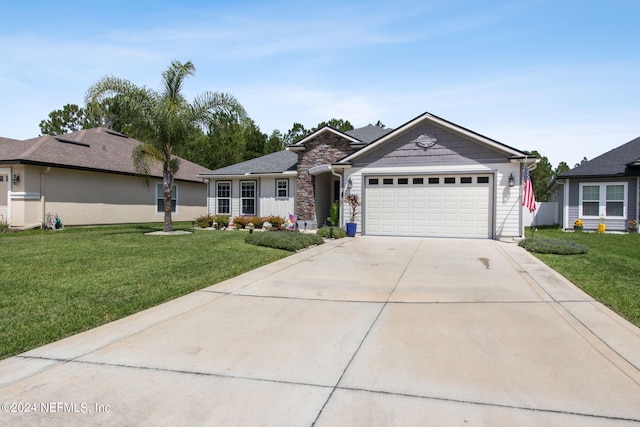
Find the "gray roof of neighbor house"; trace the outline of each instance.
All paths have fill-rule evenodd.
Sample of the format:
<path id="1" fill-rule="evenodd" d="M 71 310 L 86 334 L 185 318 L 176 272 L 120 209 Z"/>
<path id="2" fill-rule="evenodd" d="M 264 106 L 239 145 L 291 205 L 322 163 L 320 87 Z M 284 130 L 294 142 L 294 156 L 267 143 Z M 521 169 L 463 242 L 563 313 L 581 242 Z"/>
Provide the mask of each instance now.
<path id="1" fill-rule="evenodd" d="M 287 150 L 269 154 L 246 161 L 228 166 L 201 174 L 201 176 L 223 175 L 230 176 L 256 174 L 264 174 L 281 173 L 289 171 L 296 171 L 298 158 L 297 153 Z"/>
<path id="2" fill-rule="evenodd" d="M 13 163 L 38 165 L 132 175 L 136 174 L 132 159 L 132 150 L 141 142 L 109 129 L 99 127 L 79 131 L 67 134 L 54 136 L 47 135 L 23 141 L 0 138 L 0 164 L 9 164 Z M 180 167 L 174 179 L 189 181 L 202 182 L 197 175 L 208 172 L 207 168 L 180 158 Z M 161 164 L 156 164 L 150 173 L 152 177 L 162 177 Z"/>
<path id="3" fill-rule="evenodd" d="M 633 140 L 595 158 L 572 169 L 558 176 L 557 179 L 570 178 L 598 177 L 613 176 L 640 176 L 640 137 Z"/>
<path id="4" fill-rule="evenodd" d="M 367 144 L 372 142 L 393 131 L 395 129 L 389 128 L 384 128 L 376 126 L 369 124 L 368 126 L 361 128 L 351 130 L 344 133 L 355 138 Z"/>

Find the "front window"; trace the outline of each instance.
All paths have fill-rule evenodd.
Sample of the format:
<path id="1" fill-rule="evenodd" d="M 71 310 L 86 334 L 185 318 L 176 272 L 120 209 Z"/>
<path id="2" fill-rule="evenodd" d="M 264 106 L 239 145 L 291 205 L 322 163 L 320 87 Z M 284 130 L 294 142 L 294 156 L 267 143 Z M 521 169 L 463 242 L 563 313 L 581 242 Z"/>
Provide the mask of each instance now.
<path id="1" fill-rule="evenodd" d="M 277 198 L 287 198 L 289 195 L 288 184 L 288 180 L 284 179 L 280 180 L 276 180 L 276 186 Z"/>
<path id="2" fill-rule="evenodd" d="M 256 183 L 253 181 L 245 181 L 241 183 L 241 214 L 251 216 L 256 215 Z"/>
<path id="3" fill-rule="evenodd" d="M 600 186 L 596 185 L 584 185 L 582 193 L 582 202 L 583 216 L 593 216 L 597 217 L 600 213 L 599 209 L 600 203 Z"/>
<path id="4" fill-rule="evenodd" d="M 626 216 L 626 205 L 627 183 L 590 183 L 588 184 L 581 184 L 580 189 L 580 217 L 606 217 L 610 218 Z"/>
<path id="5" fill-rule="evenodd" d="M 624 208 L 625 190 L 624 185 L 606 185 L 606 207 L 605 216 L 611 217 L 614 216 L 620 217 L 624 216 Z"/>
<path id="6" fill-rule="evenodd" d="M 227 181 L 216 182 L 217 214 L 224 214 L 231 215 L 231 182 Z"/>
<path id="7" fill-rule="evenodd" d="M 164 192 L 162 183 L 158 183 L 156 187 L 157 212 L 158 213 L 164 213 L 165 206 L 164 201 Z M 172 188 L 171 209 L 172 213 L 176 213 L 177 205 L 177 186 L 174 185 Z"/>

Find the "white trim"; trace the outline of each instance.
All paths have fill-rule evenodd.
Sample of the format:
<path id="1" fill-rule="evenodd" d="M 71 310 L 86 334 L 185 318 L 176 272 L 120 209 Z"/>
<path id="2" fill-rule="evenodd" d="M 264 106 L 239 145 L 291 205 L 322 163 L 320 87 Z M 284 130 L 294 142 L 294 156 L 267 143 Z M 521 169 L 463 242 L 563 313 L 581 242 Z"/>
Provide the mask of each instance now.
<path id="1" fill-rule="evenodd" d="M 315 176 L 316 175 L 323 173 L 329 172 L 332 170 L 332 166 L 329 164 L 324 164 L 322 165 L 316 166 L 308 169 L 308 173 Z"/>
<path id="2" fill-rule="evenodd" d="M 275 182 L 275 199 L 277 200 L 281 200 L 288 199 L 290 196 L 290 183 L 288 178 L 278 178 L 274 180 Z M 280 196 L 279 193 L 280 188 L 279 187 L 279 182 L 285 182 L 286 184 L 286 195 L 284 196 Z"/>
<path id="3" fill-rule="evenodd" d="M 214 215 L 227 215 L 232 216 L 232 206 L 233 188 L 233 184 L 232 180 L 215 180 L 214 183 Z M 229 185 L 229 197 L 219 197 L 218 190 L 218 186 L 223 183 Z M 219 206 L 218 202 L 221 200 L 227 200 L 228 198 L 229 204 L 229 212 L 224 212 L 226 213 L 219 212 Z"/>
<path id="4" fill-rule="evenodd" d="M 569 198 L 570 186 L 570 179 L 564 179 L 563 199 L 564 197 L 563 204 L 563 229 L 569 229 L 569 208 L 570 208 L 569 204 L 570 196 Z"/>
<path id="5" fill-rule="evenodd" d="M 304 144 L 325 132 L 329 132 L 346 139 L 352 143 L 358 144 L 358 143 L 362 144 L 362 141 L 359 140 L 339 131 L 332 128 L 328 126 L 325 126 L 294 144 L 289 145 L 286 149 L 292 151 L 300 151 L 305 149 Z"/>
<path id="6" fill-rule="evenodd" d="M 297 171 L 287 171 L 283 172 L 263 173 L 228 174 L 201 174 L 197 177 L 208 180 L 215 180 L 219 179 L 222 180 L 237 179 L 250 178 L 271 177 L 284 176 L 288 177 L 297 175 Z"/>
<path id="7" fill-rule="evenodd" d="M 624 181 L 616 182 L 613 181 L 609 182 L 579 182 L 578 207 L 578 218 L 583 219 L 597 219 L 601 218 L 610 219 L 626 219 L 628 211 L 628 182 Z M 607 186 L 615 186 L 623 185 L 624 189 L 623 208 L 623 212 L 621 216 L 617 216 L 605 215 L 607 199 L 606 198 L 606 190 Z M 583 186 L 599 186 L 599 198 L 598 203 L 599 211 L 598 215 L 584 215 L 583 210 Z"/>
<path id="8" fill-rule="evenodd" d="M 239 183 L 239 204 L 240 202 L 239 211 L 239 216 L 258 216 L 258 182 L 255 180 L 240 180 Z M 242 191 L 242 187 L 243 183 L 249 183 L 253 184 L 253 189 L 254 193 L 253 197 L 254 205 L 254 209 L 253 213 L 249 214 L 245 214 L 243 211 L 243 203 L 242 203 L 244 199 L 251 200 L 247 197 L 243 197 Z"/>

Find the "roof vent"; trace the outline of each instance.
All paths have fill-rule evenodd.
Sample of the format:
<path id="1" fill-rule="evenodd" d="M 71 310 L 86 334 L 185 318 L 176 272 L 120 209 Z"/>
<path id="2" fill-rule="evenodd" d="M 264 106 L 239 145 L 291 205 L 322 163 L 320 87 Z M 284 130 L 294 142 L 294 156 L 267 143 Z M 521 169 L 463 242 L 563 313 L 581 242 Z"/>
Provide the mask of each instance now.
<path id="1" fill-rule="evenodd" d="M 105 132 L 112 135 L 117 136 L 124 138 L 129 138 L 128 136 L 119 132 L 118 132 L 108 129 L 109 130 L 105 130 Z"/>
<path id="2" fill-rule="evenodd" d="M 88 147 L 90 147 L 90 145 L 86 143 L 82 142 L 59 137 L 55 137 L 55 139 L 62 143 L 64 143 L 81 146 Z"/>

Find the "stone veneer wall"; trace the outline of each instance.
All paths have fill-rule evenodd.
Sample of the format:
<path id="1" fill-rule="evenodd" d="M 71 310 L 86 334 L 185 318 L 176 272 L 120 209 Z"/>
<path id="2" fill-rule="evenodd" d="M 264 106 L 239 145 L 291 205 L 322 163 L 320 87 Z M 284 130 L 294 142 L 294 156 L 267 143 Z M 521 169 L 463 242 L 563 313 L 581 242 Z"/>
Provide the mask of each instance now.
<path id="1" fill-rule="evenodd" d="M 329 132 L 324 132 L 315 138 L 309 141 L 305 145 L 305 150 L 298 152 L 297 185 L 297 201 L 296 212 L 299 220 L 316 221 L 316 210 L 314 186 L 315 178 L 307 172 L 311 168 L 325 164 L 330 164 L 350 154 L 354 151 L 351 147 L 349 141 Z"/>

